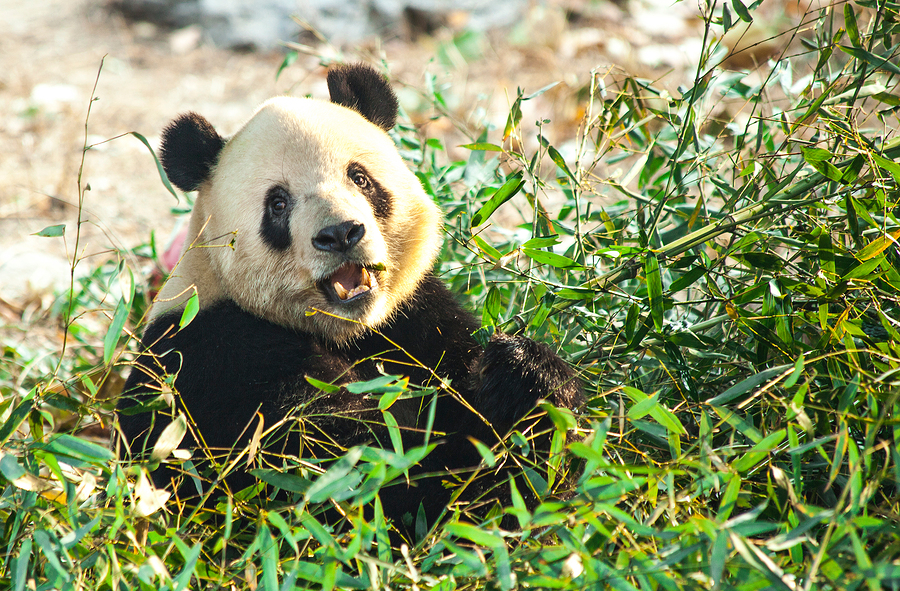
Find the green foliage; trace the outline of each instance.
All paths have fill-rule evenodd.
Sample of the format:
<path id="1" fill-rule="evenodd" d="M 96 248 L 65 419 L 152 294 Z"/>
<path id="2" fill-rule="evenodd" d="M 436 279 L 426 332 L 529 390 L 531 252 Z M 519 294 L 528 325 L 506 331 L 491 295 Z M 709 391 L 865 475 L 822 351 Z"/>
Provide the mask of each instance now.
<path id="1" fill-rule="evenodd" d="M 537 459 L 519 431 L 495 448 L 479 445 L 485 471 L 500 462 L 520 462 L 524 476 L 508 481 L 510 505 L 479 518 L 458 504 L 440 525 L 410 515 L 417 537 L 394 549 L 377 492 L 401 478 L 431 447 L 405 450 L 396 435 L 391 450 L 349 448 L 333 462 L 253 469 L 263 485 L 226 495 L 184 458 L 170 457 L 188 423 L 176 422 L 151 460 L 179 464 L 213 502 L 204 510 L 180 511 L 148 482 L 145 466 L 116 460 L 106 448 L 71 435 L 75 425 L 111 420 L 108 393 L 121 366 L 122 330 L 140 319 L 147 301 L 125 265 L 107 264 L 83 279 L 57 305 L 71 350 L 54 365 L 40 352 L 6 347 L 0 367 L 0 548 L 0 587 L 15 589 L 167 589 L 210 588 L 289 589 L 738 588 L 835 589 L 900 587 L 900 385 L 900 278 L 897 113 L 897 5 L 863 1 L 843 6 L 844 29 L 827 9 L 797 33 L 803 48 L 755 73 L 726 71 L 717 36 L 740 22 L 751 23 L 758 5 L 733 1 L 706 15 L 706 47 L 693 84 L 674 97 L 635 77 L 608 81 L 595 72 L 585 90 L 585 117 L 574 147 L 555 147 L 540 134 L 534 154 L 525 149 L 521 104 L 537 96 L 518 92 L 503 130 L 481 132 L 465 161 L 449 161 L 441 144 L 402 125 L 395 132 L 399 147 L 445 212 L 448 238 L 438 271 L 481 312 L 485 329 L 520 330 L 557 347 L 581 372 L 590 401 L 578 417 L 544 405 L 556 426 L 551 457 Z M 348 387 L 379 398 L 387 426 L 396 428 L 390 407 L 401 396 L 419 396 L 400 375 Z M 442 88 L 430 77 L 423 91 L 439 112 L 447 111 Z M 477 38 L 463 35 L 441 51 L 447 62 Z M 526 222 L 514 227 L 493 222 L 513 208 Z M 280 488 L 291 502 L 267 503 L 255 499 Z M 88 321 L 97 308 L 105 312 L 105 334 Z M 512 516 L 519 529 L 502 529 L 501 516 Z M 338 525 L 325 516 L 335 509 L 345 517 Z M 447 476 L 447 486 L 467 486 Z"/>

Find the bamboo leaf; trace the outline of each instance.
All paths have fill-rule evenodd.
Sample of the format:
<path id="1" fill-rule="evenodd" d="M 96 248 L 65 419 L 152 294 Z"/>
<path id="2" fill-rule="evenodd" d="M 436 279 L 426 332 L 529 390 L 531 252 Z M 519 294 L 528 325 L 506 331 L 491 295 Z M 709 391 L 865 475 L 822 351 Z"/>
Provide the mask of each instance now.
<path id="1" fill-rule="evenodd" d="M 154 150 L 151 146 L 149 142 L 144 136 L 137 132 L 130 132 L 130 134 L 142 142 L 149 151 L 155 162 L 159 176 L 165 188 L 178 200 L 179 198 L 178 194 L 170 182 L 161 163 Z"/>
<path id="2" fill-rule="evenodd" d="M 522 118 L 521 103 L 523 99 L 521 88 L 519 89 L 517 95 L 517 96 L 512 105 L 505 126 L 503 136 L 504 141 L 508 138 L 518 126 Z"/>
<path id="3" fill-rule="evenodd" d="M 896 182 L 900 182 L 900 165 L 878 154 L 871 154 L 876 163 L 890 173 Z"/>
<path id="4" fill-rule="evenodd" d="M 337 385 L 327 383 L 316 379 L 309 376 L 305 376 L 306 381 L 311 385 L 316 388 L 326 393 L 334 393 L 340 391 L 341 387 Z"/>
<path id="5" fill-rule="evenodd" d="M 299 56 L 299 53 L 296 51 L 291 50 L 291 51 L 286 52 L 285 56 L 277 70 L 275 76 L 276 82 L 283 71 L 294 64 Z"/>
<path id="6" fill-rule="evenodd" d="M 639 407 L 638 414 L 642 413 L 649 414 L 652 418 L 669 432 L 678 435 L 685 435 L 687 432 L 679 419 L 668 409 L 658 401 L 656 393 L 654 396 L 648 396 L 636 388 L 628 387 L 624 387 L 623 391 L 636 403 L 632 410 Z M 637 417 L 632 417 L 629 411 L 629 418 L 634 419 Z"/>
<path id="7" fill-rule="evenodd" d="M 551 235 L 553 236 L 539 237 L 535 237 L 528 240 L 522 244 L 522 248 L 530 248 L 539 249 L 553 246 L 559 243 L 559 239 L 558 235 Z"/>
<path id="8" fill-rule="evenodd" d="M 487 466 L 492 468 L 496 465 L 497 459 L 489 447 L 483 443 L 473 438 L 469 438 L 469 441 L 473 444 Z"/>
<path id="9" fill-rule="evenodd" d="M 503 538 L 499 536 L 472 525 L 458 522 L 448 523 L 445 527 L 445 531 L 450 534 L 458 537 L 466 539 L 478 545 L 489 548 L 496 548 L 505 544 Z"/>
<path id="10" fill-rule="evenodd" d="M 180 591 L 187 589 L 195 570 L 197 562 L 204 547 L 203 542 L 197 542 L 186 557 L 184 566 L 181 572 L 174 578 L 174 591 Z"/>
<path id="11" fill-rule="evenodd" d="M 499 251 L 489 244 L 478 235 L 475 235 L 471 237 L 479 249 L 491 259 L 498 262 L 503 256 Z"/>
<path id="12" fill-rule="evenodd" d="M 182 441 L 187 431 L 187 423 L 184 414 L 179 413 L 175 420 L 168 424 L 163 430 L 154 446 L 151 456 L 151 461 L 155 462 L 159 462 L 169 457 Z"/>
<path id="13" fill-rule="evenodd" d="M 560 84 L 560 81 L 555 81 L 526 96 L 524 96 L 522 100 L 525 101 L 531 100 L 540 96 L 544 94 L 544 93 Z"/>
<path id="14" fill-rule="evenodd" d="M 578 182 L 577 177 L 572 173 L 564 159 L 555 147 L 552 146 L 546 138 L 542 136 L 538 136 L 538 139 L 542 145 L 546 148 L 551 159 L 559 168 L 573 183 L 577 184 Z"/>
<path id="15" fill-rule="evenodd" d="M 745 5 L 739 0 L 732 0 L 732 5 L 739 17 L 744 21 L 748 23 L 751 23 L 753 19 L 749 11 Z"/>
<path id="16" fill-rule="evenodd" d="M 781 365 L 776 367 L 767 369 L 741 381 L 737 384 L 729 388 L 721 394 L 707 401 L 707 403 L 713 406 L 721 406 L 726 404 L 740 396 L 749 393 L 764 383 L 779 375 L 792 366 L 788 365 Z"/>
<path id="17" fill-rule="evenodd" d="M 786 429 L 781 429 L 772 433 L 756 444 L 743 456 L 732 464 L 733 468 L 738 472 L 745 472 L 756 466 L 771 453 L 781 442 L 786 436 Z"/>
<path id="18" fill-rule="evenodd" d="M 38 232 L 31 234 L 33 235 L 43 237 L 62 237 L 65 233 L 65 224 L 61 224 L 57 225 L 49 226 L 44 228 Z"/>
<path id="19" fill-rule="evenodd" d="M 120 337 L 123 330 L 132 306 L 134 287 L 132 283 L 131 292 L 127 297 L 123 296 L 118 302 L 115 311 L 113 319 L 107 331 L 104 341 L 104 364 L 108 365 L 111 361 Z"/>
<path id="20" fill-rule="evenodd" d="M 841 45 L 839 49 L 859 60 L 863 61 L 877 69 L 880 69 L 891 74 L 900 75 L 900 68 L 889 61 L 892 56 L 882 57 L 876 55 L 859 47 L 848 47 Z"/>
<path id="21" fill-rule="evenodd" d="M 356 382 L 346 385 L 346 389 L 353 394 L 360 394 L 369 393 L 378 394 L 390 392 L 405 391 L 408 387 L 409 378 L 396 375 L 383 375 L 373 379 L 362 382 Z"/>
<path id="22" fill-rule="evenodd" d="M 830 180 L 839 181 L 842 179 L 843 173 L 835 166 L 830 161 L 832 154 L 826 150 L 818 148 L 812 148 L 802 147 L 801 151 L 806 162 L 821 174 Z"/>
<path id="23" fill-rule="evenodd" d="M 473 215 L 471 222 L 471 228 L 480 225 L 487 221 L 494 211 L 518 193 L 526 182 L 522 178 L 521 172 L 511 177 L 486 201 L 475 215 Z"/>
<path id="24" fill-rule="evenodd" d="M 644 271 L 647 284 L 650 308 L 652 318 L 657 331 L 662 330 L 664 323 L 664 305 L 661 272 L 656 254 L 652 252 L 648 252 L 645 256 L 644 261 Z"/>
<path id="25" fill-rule="evenodd" d="M 182 329 L 190 324 L 199 312 L 199 294 L 195 291 L 185 304 L 179 323 L 179 329 Z"/>
<path id="26" fill-rule="evenodd" d="M 289 492 L 304 493 L 309 489 L 311 482 L 307 479 L 291 473 L 270 469 L 253 469 L 248 472 L 255 477 L 275 487 Z"/>
<path id="27" fill-rule="evenodd" d="M 495 144 L 490 143 L 486 142 L 478 142 L 474 143 L 465 144 L 458 146 L 461 148 L 467 149 L 475 151 L 483 151 L 502 152 L 503 148 Z"/>
<path id="28" fill-rule="evenodd" d="M 383 411 L 382 414 L 386 427 L 387 426 L 389 435 L 395 452 L 399 455 L 403 455 L 404 451 L 402 439 L 398 423 L 391 413 L 387 411 Z"/>
<path id="29" fill-rule="evenodd" d="M 676 293 L 690 286 L 701 277 L 705 275 L 707 271 L 704 267 L 700 266 L 693 267 L 671 283 L 669 287 L 669 293 Z"/>
<path id="30" fill-rule="evenodd" d="M 805 364 L 805 356 L 801 353 L 794 365 L 794 369 L 790 376 L 785 380 L 784 385 L 786 388 L 790 388 L 794 386 L 797 382 L 800 376 L 802 375 Z"/>
<path id="31" fill-rule="evenodd" d="M 729 9 L 727 3 L 723 3 L 722 8 L 722 16 L 723 30 L 723 34 L 728 32 L 731 28 L 733 26 L 733 22 L 730 10 Z"/>
<path id="32" fill-rule="evenodd" d="M 530 248 L 522 248 L 522 252 L 537 262 L 543 264 L 549 265 L 553 267 L 565 269 L 581 269 L 583 267 L 575 261 L 565 256 L 551 252 Z"/>
<path id="33" fill-rule="evenodd" d="M 5 444 L 14 432 L 18 429 L 22 422 L 26 419 L 33 408 L 35 401 L 33 395 L 26 398 L 16 406 L 6 419 L 0 429 L 0 444 Z"/>
<path id="34" fill-rule="evenodd" d="M 888 234 L 884 234 L 876 238 L 854 255 L 861 261 L 866 261 L 881 254 L 885 250 L 891 246 L 897 244 L 898 237 L 900 237 L 900 229 Z"/>
<path id="35" fill-rule="evenodd" d="M 839 281 L 844 282 L 851 280 L 871 279 L 870 275 L 885 261 L 883 254 L 878 254 L 847 272 Z"/>
<path id="36" fill-rule="evenodd" d="M 860 38 L 855 11 L 850 3 L 844 4 L 844 14 L 845 26 L 849 38 L 852 44 L 857 48 L 861 48 Z"/>
<path id="37" fill-rule="evenodd" d="M 307 502 L 314 503 L 324 502 L 330 499 L 337 501 L 343 500 L 355 494 L 354 488 L 362 479 L 362 475 L 353 469 L 363 454 L 363 447 L 353 447 L 346 454 L 335 461 L 324 474 L 320 475 L 312 484 L 306 492 Z M 316 525 L 322 526 L 316 522 Z"/>
<path id="38" fill-rule="evenodd" d="M 15 560 L 15 581 L 13 591 L 24 591 L 27 582 L 28 568 L 29 561 L 32 553 L 32 538 L 27 538 L 23 541 L 19 550 L 19 554 Z"/>
<path id="39" fill-rule="evenodd" d="M 489 289 L 483 309 L 482 322 L 482 326 L 496 326 L 499 322 L 499 316 L 501 304 L 501 294 L 498 288 L 492 285 Z"/>

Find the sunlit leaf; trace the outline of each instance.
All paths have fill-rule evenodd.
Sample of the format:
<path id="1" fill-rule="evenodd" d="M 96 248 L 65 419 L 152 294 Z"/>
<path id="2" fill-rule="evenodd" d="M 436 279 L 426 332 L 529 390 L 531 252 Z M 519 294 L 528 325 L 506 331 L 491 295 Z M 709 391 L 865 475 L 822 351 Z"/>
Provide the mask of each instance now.
<path id="1" fill-rule="evenodd" d="M 408 388 L 408 378 L 395 375 L 383 375 L 368 381 L 351 383 L 345 386 L 348 391 L 355 394 L 374 393 L 376 394 L 381 393 L 402 391 Z"/>
<path id="2" fill-rule="evenodd" d="M 494 212 L 498 208 L 518 193 L 525 183 L 520 173 L 508 179 L 482 206 L 472 217 L 471 226 L 474 227 L 482 224 L 487 221 Z"/>
<path id="3" fill-rule="evenodd" d="M 489 548 L 501 547 L 504 543 L 503 538 L 470 524 L 455 522 L 446 525 L 445 530 L 448 533 L 463 538 L 481 546 Z"/>
<path id="4" fill-rule="evenodd" d="M 866 246 L 856 253 L 856 258 L 861 261 L 866 261 L 874 257 L 879 255 L 892 245 L 896 245 L 900 234 L 900 230 L 896 230 L 890 233 L 881 235 L 873 240 Z"/>
<path id="5" fill-rule="evenodd" d="M 294 64 L 299 56 L 298 52 L 293 50 L 285 52 L 284 58 L 279 66 L 276 71 L 275 77 L 276 82 L 280 76 L 283 72 L 285 70 Z"/>
<path id="6" fill-rule="evenodd" d="M 528 240 L 522 244 L 523 248 L 541 249 L 553 246 L 559 243 L 559 239 L 558 235 L 551 235 L 553 236 L 539 237 L 535 237 Z"/>
<path id="7" fill-rule="evenodd" d="M 329 393 L 334 393 L 340 391 L 341 387 L 337 385 L 330 384 L 326 382 L 321 381 L 310 376 L 304 376 L 304 378 L 309 384 L 318 389 L 324 392 Z"/>
<path id="8" fill-rule="evenodd" d="M 179 330 L 189 325 L 197 315 L 200 307 L 199 300 L 199 294 L 195 291 L 186 302 L 179 321 Z"/>
<path id="9" fill-rule="evenodd" d="M 488 467 L 492 468 L 496 465 L 497 459 L 489 447 L 477 440 L 470 438 L 470 441 L 475 447 L 482 459 Z"/>
<path id="10" fill-rule="evenodd" d="M 306 497 L 309 503 L 320 503 L 329 499 L 340 500 L 348 498 L 354 494 L 354 488 L 363 479 L 360 473 L 352 470 L 364 452 L 362 447 L 354 447 L 332 464 L 325 473 L 319 476 L 306 491 Z"/>
<path id="11" fill-rule="evenodd" d="M 187 431 L 187 422 L 183 414 L 179 414 L 176 418 L 165 427 L 156 442 L 151 455 L 151 461 L 158 462 L 164 460 L 179 446 Z"/>
<path id="12" fill-rule="evenodd" d="M 66 224 L 55 225 L 46 227 L 38 232 L 34 233 L 33 235 L 44 237 L 62 237 L 65 233 Z"/>
<path id="13" fill-rule="evenodd" d="M 483 142 L 478 143 L 464 144 L 458 147 L 466 149 L 480 151 L 487 151 L 502 152 L 503 148 L 494 144 Z"/>

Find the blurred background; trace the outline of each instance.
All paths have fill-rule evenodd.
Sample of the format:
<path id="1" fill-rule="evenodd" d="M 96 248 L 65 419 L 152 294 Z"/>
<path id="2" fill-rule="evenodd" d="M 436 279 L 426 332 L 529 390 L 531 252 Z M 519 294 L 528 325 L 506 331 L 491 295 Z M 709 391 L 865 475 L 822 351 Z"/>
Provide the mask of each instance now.
<path id="1" fill-rule="evenodd" d="M 703 25 L 697 5 L 659 0 L 269 0 L 265 2 L 184 0 L 44 0 L 40 2 L 0 1 L 0 22 L 6 23 L 0 42 L 0 264 L 0 320 L 17 321 L 41 310 L 70 280 L 78 199 L 78 176 L 84 145 L 94 145 L 86 154 L 82 183 L 90 188 L 85 198 L 78 256 L 101 256 L 111 248 L 127 249 L 147 241 L 152 230 L 163 247 L 177 223 L 171 209 L 179 205 L 160 182 L 147 147 L 127 132 L 139 132 L 155 147 L 162 127 L 179 113 L 190 110 L 203 114 L 224 134 L 232 134 L 260 102 L 277 93 L 326 97 L 325 72 L 329 62 L 363 60 L 387 68 L 407 116 L 424 136 L 442 139 L 450 158 L 464 158 L 468 152 L 455 147 L 475 140 L 482 129 L 502 129 L 518 87 L 527 94 L 557 83 L 536 99 L 522 103 L 524 128 L 540 123 L 543 135 L 563 152 L 575 139 L 592 79 L 611 88 L 626 74 L 654 81 L 654 86 L 677 94 L 679 85 L 692 80 L 702 46 Z M 810 7 L 806 3 L 778 1 L 760 7 L 752 24 L 734 26 L 723 41 L 732 51 L 724 67 L 753 70 L 791 42 L 784 35 Z M 446 103 L 440 114 L 420 88 L 439 88 Z M 44 227 L 66 223 L 64 239 L 33 236 Z M 537 142 L 533 133 L 522 133 L 523 141 Z M 94 84 L 96 98 L 86 119 Z"/>

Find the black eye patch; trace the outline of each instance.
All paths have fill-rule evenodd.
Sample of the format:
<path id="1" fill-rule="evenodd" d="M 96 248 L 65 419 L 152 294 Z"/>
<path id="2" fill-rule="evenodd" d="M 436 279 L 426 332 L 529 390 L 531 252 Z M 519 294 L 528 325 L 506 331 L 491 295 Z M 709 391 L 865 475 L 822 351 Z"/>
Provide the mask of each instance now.
<path id="1" fill-rule="evenodd" d="M 272 249 L 278 251 L 285 251 L 291 246 L 290 222 L 291 212 L 294 206 L 294 198 L 285 188 L 279 185 L 273 185 L 267 192 L 265 196 L 263 217 L 260 229 L 260 234 L 264 242 Z"/>
<path id="2" fill-rule="evenodd" d="M 376 180 L 369 174 L 363 166 L 357 163 L 351 163 L 348 167 L 347 172 L 347 176 L 368 200 L 372 206 L 375 217 L 379 219 L 383 219 L 387 218 L 391 215 L 393 207 L 393 199 L 391 194 Z"/>

